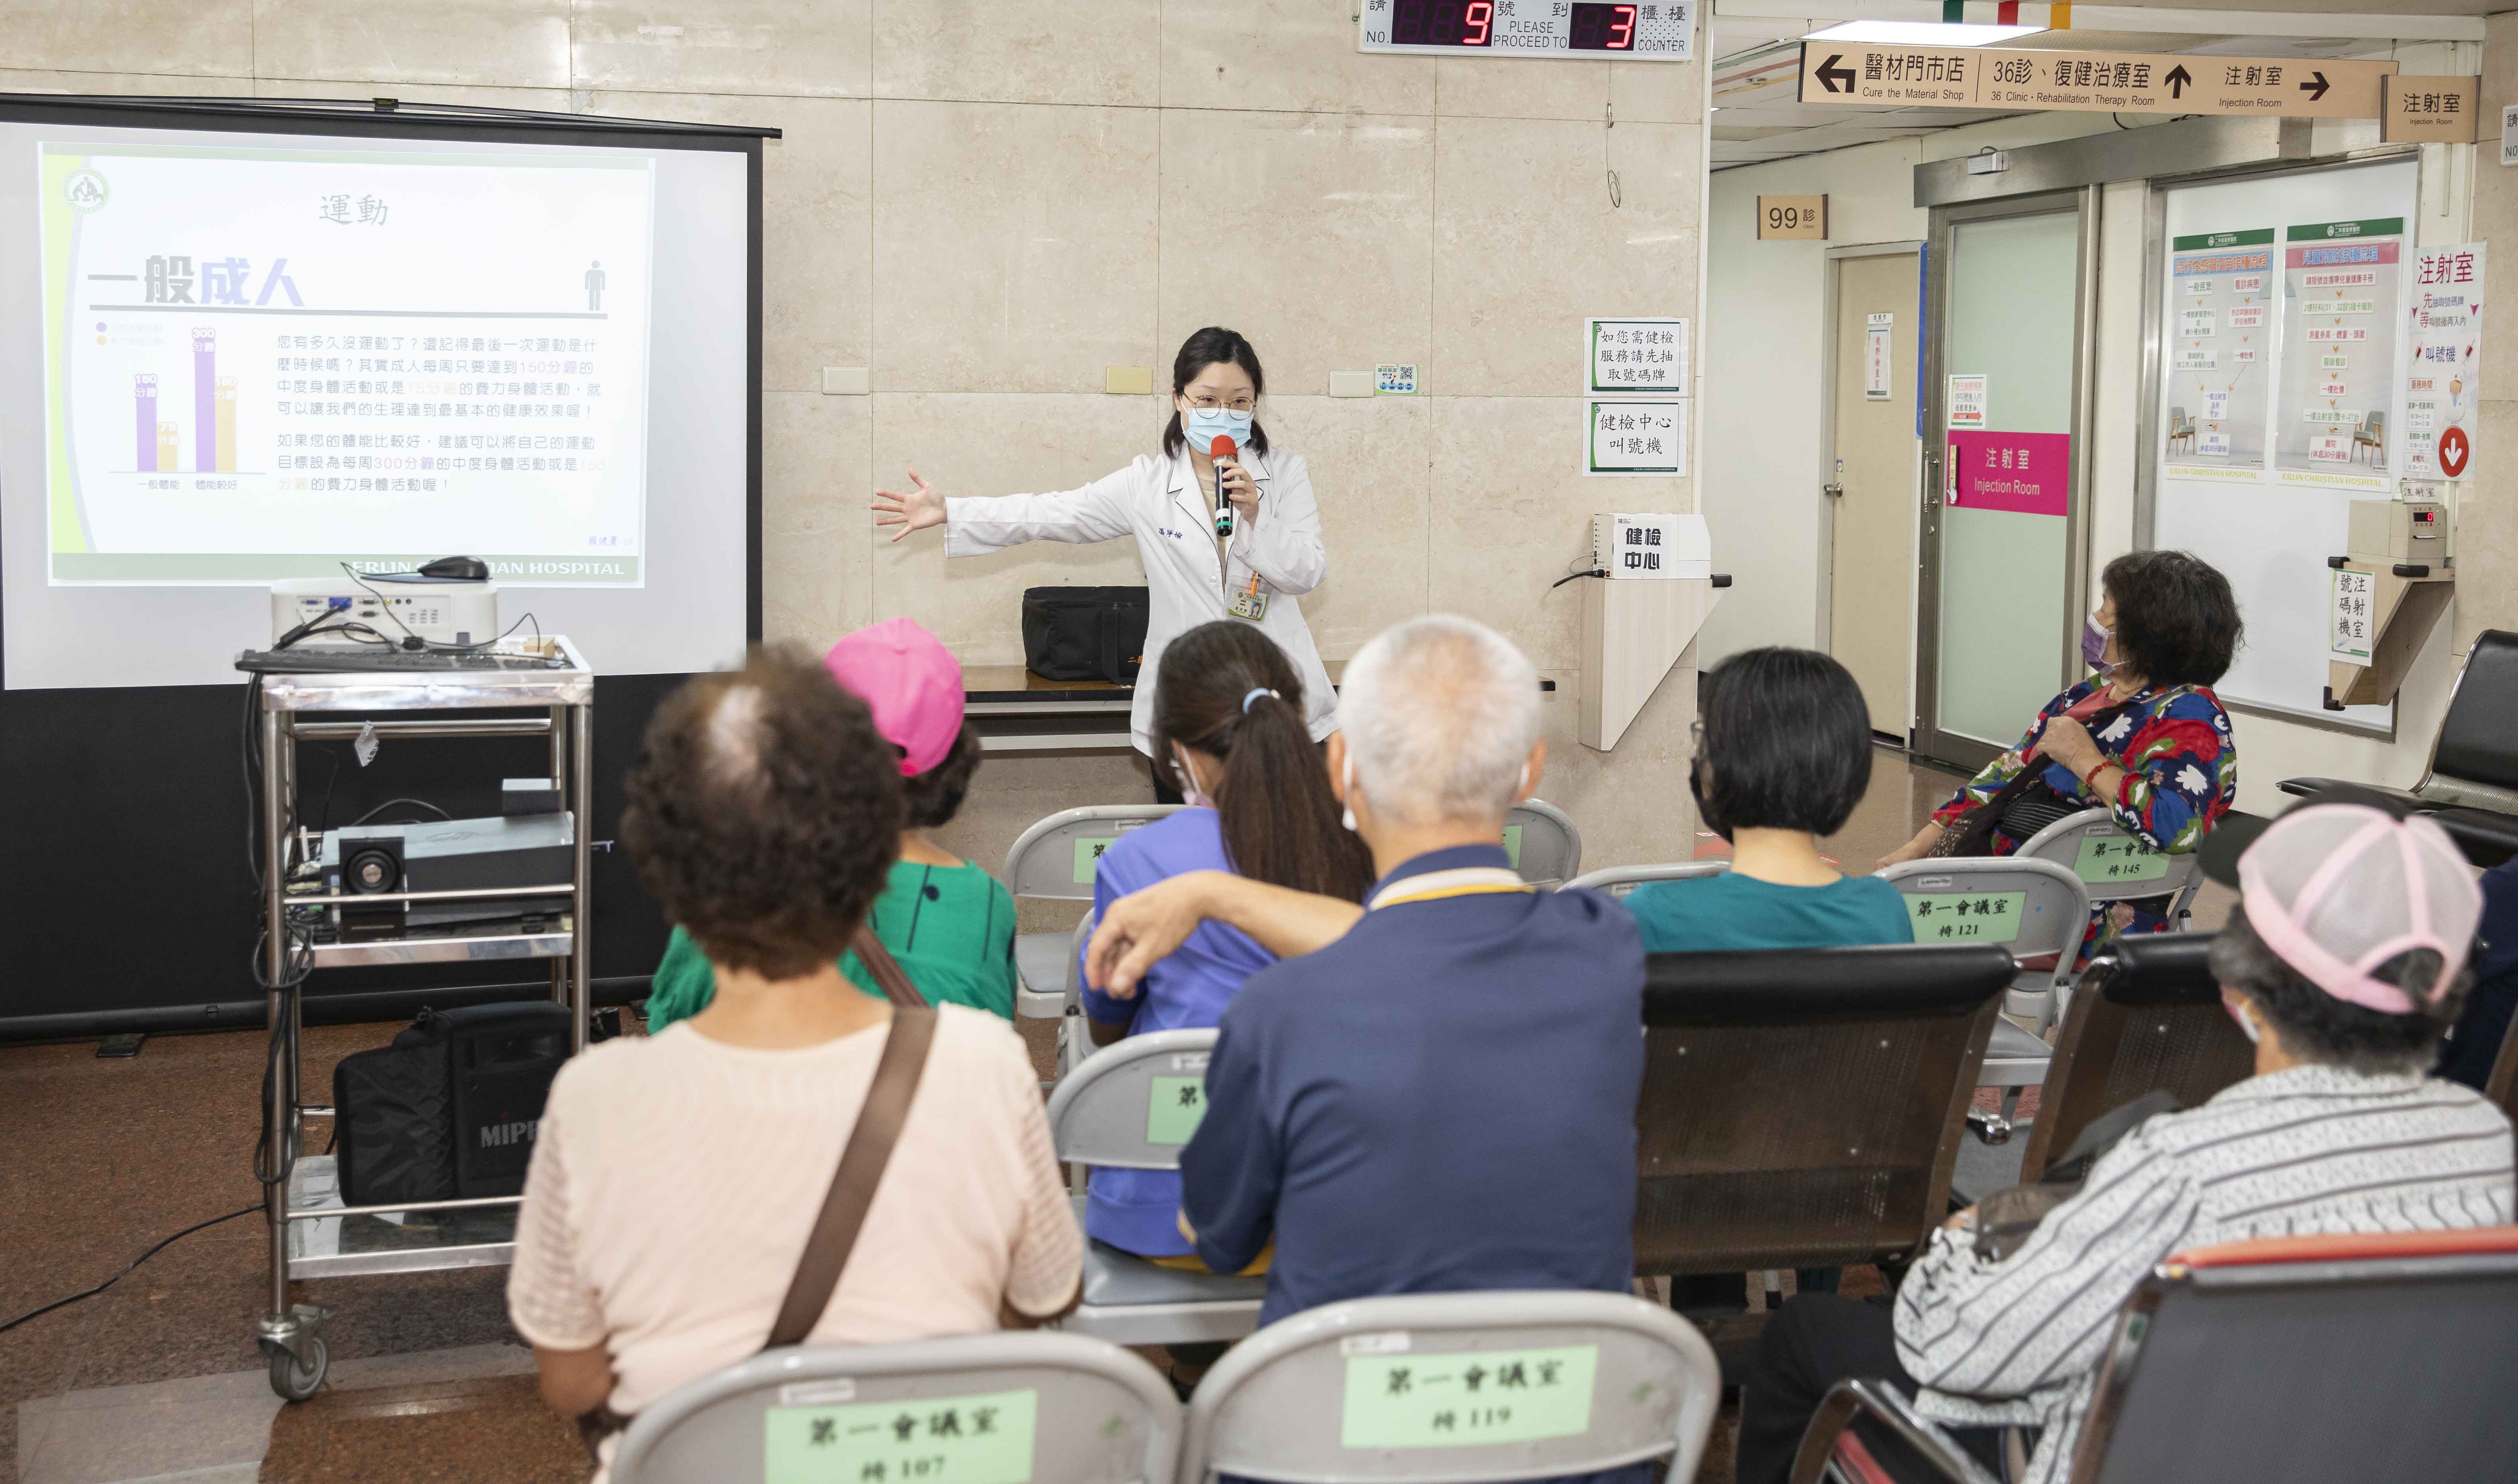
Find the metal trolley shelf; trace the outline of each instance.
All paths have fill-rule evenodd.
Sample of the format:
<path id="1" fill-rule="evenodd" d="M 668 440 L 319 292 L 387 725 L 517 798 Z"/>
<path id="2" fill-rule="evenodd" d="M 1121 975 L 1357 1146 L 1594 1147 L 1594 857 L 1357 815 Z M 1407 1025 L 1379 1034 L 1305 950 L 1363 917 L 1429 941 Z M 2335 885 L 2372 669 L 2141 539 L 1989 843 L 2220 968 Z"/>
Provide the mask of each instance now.
<path id="1" fill-rule="evenodd" d="M 289 1281 L 499 1265 L 511 1260 L 517 1196 L 410 1203 L 398 1208 L 345 1206 L 332 1157 L 301 1155 L 304 1121 L 333 1113 L 301 1098 L 303 1006 L 292 974 L 358 965 L 441 963 L 538 958 L 551 961 L 552 995 L 572 1008 L 572 1049 L 585 1048 L 590 1004 L 590 849 L 593 672 L 568 638 L 545 640 L 568 668 L 535 671 L 328 672 L 263 676 L 258 720 L 261 763 L 264 972 L 274 1040 L 265 1168 L 290 1172 L 266 1188 L 271 1303 L 256 1330 L 276 1392 L 293 1402 L 315 1394 L 329 1365 L 322 1330 L 327 1309 L 289 1302 Z M 296 743 L 356 738 L 371 730 L 376 738 L 548 737 L 551 776 L 561 782 L 575 819 L 571 882 L 543 888 L 293 896 L 286 893 L 297 791 Z M 552 896 L 556 927 L 418 935 L 388 939 L 292 944 L 287 920 L 291 908 L 467 897 Z M 481 717 L 462 712 L 543 709 L 543 717 Z M 409 713 L 456 713 L 442 719 Z"/>

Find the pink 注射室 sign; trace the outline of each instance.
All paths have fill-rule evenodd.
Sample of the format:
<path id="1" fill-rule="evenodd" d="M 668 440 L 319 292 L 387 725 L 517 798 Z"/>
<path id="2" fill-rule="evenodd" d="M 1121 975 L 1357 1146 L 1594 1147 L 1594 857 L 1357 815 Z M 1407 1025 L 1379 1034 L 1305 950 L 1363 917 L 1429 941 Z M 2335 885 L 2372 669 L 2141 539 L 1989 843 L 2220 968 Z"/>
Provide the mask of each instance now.
<path id="1" fill-rule="evenodd" d="M 2069 434 L 1956 430 L 1949 432 L 1946 502 L 1950 507 L 2062 516 L 2067 512 Z"/>

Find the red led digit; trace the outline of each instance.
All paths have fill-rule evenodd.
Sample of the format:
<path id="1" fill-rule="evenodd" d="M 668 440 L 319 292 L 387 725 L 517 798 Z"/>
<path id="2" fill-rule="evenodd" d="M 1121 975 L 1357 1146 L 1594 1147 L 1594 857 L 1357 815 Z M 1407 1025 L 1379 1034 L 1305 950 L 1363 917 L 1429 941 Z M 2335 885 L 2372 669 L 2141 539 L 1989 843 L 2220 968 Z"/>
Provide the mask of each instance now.
<path id="1" fill-rule="evenodd" d="M 1473 0 L 1467 6 L 1464 21 L 1464 29 L 1461 39 L 1462 45 L 1483 46 L 1487 44 L 1491 28 L 1494 7 L 1491 0 Z"/>
<path id="2" fill-rule="evenodd" d="M 1605 49 L 1616 50 L 1631 48 L 1636 7 L 1628 3 L 1611 7 L 1612 20 Z"/>

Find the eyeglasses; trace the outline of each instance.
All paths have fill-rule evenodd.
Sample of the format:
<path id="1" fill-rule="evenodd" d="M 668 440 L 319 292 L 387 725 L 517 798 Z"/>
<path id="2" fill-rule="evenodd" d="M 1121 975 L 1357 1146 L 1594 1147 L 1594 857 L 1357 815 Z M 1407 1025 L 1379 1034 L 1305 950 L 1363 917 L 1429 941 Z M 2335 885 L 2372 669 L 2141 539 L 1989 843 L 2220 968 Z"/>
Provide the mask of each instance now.
<path id="1" fill-rule="evenodd" d="M 1192 409 L 1203 411 L 1223 410 L 1239 413 L 1249 413 L 1255 410 L 1255 394 L 1240 394 L 1229 400 L 1221 400 L 1210 394 L 1191 394 L 1188 399 Z"/>

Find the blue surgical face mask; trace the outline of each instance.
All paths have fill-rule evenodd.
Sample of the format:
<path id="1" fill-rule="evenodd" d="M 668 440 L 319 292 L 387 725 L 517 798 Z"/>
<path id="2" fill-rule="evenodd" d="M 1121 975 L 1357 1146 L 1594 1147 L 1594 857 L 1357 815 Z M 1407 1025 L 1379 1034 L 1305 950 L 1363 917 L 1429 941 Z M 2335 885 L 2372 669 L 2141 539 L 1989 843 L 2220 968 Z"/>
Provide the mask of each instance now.
<path id="1" fill-rule="evenodd" d="M 1247 448 L 1253 420 L 1253 413 L 1221 408 L 1191 408 L 1182 413 L 1183 429 L 1191 448 L 1201 453 L 1207 452 L 1218 435 L 1230 437 L 1237 450 Z"/>
<path id="2" fill-rule="evenodd" d="M 2111 637 L 2111 632 L 2100 626 L 2095 616 L 2085 618 L 2085 627 L 2081 642 L 2081 654 L 2090 668 L 2104 674 L 2116 668 L 2104 660 L 2103 656 Z"/>

